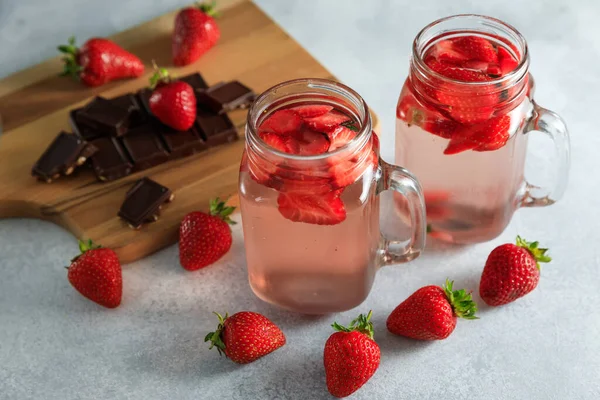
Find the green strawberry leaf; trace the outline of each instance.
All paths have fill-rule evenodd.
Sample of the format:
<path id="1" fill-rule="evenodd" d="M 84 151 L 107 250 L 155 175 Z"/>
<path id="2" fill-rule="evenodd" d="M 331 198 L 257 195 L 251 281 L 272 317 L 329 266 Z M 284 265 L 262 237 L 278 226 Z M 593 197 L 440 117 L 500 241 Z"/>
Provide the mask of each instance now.
<path id="1" fill-rule="evenodd" d="M 536 242 L 528 242 L 520 236 L 517 236 L 516 243 L 517 246 L 524 248 L 529 251 L 536 261 L 536 267 L 541 270 L 540 263 L 549 263 L 553 259 L 545 253 L 549 250 L 546 248 L 539 248 L 539 242 L 535 241 Z"/>
<path id="2" fill-rule="evenodd" d="M 341 332 L 348 332 L 357 331 L 362 333 L 366 335 L 372 340 L 374 335 L 373 325 L 370 320 L 372 315 L 372 310 L 366 315 L 360 314 L 356 319 L 352 320 L 348 327 L 340 325 L 336 322 L 333 323 L 332 326 L 336 331 Z"/>
<path id="3" fill-rule="evenodd" d="M 479 319 L 474 315 L 477 311 L 477 304 L 472 299 L 471 292 L 467 292 L 465 289 L 457 290 L 453 290 L 453 282 L 448 279 L 443 287 L 447 298 L 452 307 L 455 315 L 460 318 L 469 319 Z"/>

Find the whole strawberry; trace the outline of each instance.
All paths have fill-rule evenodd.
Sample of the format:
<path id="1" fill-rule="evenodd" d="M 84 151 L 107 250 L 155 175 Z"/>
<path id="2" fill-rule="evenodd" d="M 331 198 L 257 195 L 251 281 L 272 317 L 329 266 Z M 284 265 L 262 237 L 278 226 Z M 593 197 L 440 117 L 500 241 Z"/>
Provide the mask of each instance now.
<path id="1" fill-rule="evenodd" d="M 150 108 L 153 115 L 165 124 L 179 131 L 185 131 L 191 128 L 195 121 L 197 113 L 194 89 L 187 83 L 182 81 L 172 80 L 167 70 L 162 68 L 156 68 L 156 73 L 150 78 L 151 87 L 153 91 L 149 99 Z"/>
<path id="2" fill-rule="evenodd" d="M 128 52 L 110 40 L 102 38 L 92 38 L 85 42 L 81 48 L 77 48 L 75 44 L 75 37 L 70 37 L 67 45 L 58 46 L 58 50 L 64 54 L 63 60 L 65 64 L 62 76 L 71 76 L 79 79 L 86 85 L 92 87 L 96 87 L 117 79 L 134 78 L 141 76 L 144 71 L 144 66 L 141 60 L 130 52 Z"/>
<path id="3" fill-rule="evenodd" d="M 453 290 L 453 281 L 447 280 L 444 287 L 432 285 L 421 288 L 410 296 L 393 310 L 387 320 L 387 328 L 391 333 L 419 340 L 441 340 L 447 338 L 455 329 L 457 317 L 468 319 L 477 319 L 475 315 L 477 307 L 470 294 L 464 290 Z"/>
<path id="4" fill-rule="evenodd" d="M 68 278 L 71 285 L 85 297 L 107 308 L 114 308 L 120 305 L 122 294 L 122 277 L 121 266 L 118 258 L 113 250 L 94 245 L 90 239 L 88 242 L 79 241 L 80 255 L 73 259 L 68 271 Z"/>
<path id="5" fill-rule="evenodd" d="M 208 333 L 205 338 L 205 342 L 211 342 L 210 349 L 216 347 L 220 354 L 224 353 L 229 358 L 235 363 L 246 364 L 254 361 L 276 350 L 281 347 L 286 343 L 286 339 L 283 333 L 276 325 L 263 315 L 253 312 L 245 311 L 229 316 L 226 313 L 224 319 L 220 314 L 215 313 L 219 319 L 219 324 L 216 331 Z"/>
<path id="6" fill-rule="evenodd" d="M 533 290 L 538 285 L 540 274 L 540 263 L 546 263 L 551 261 L 550 257 L 546 255 L 547 249 L 538 247 L 538 242 L 528 242 L 517 235 L 516 245 L 508 243 L 495 248 L 488 257 L 482 275 L 479 289 L 481 298 L 490 306 L 504 305 L 524 296 Z"/>
<path id="7" fill-rule="evenodd" d="M 218 197 L 210 202 L 210 209 L 208 214 L 201 212 L 193 212 L 185 216 L 180 225 L 180 236 L 179 241 L 180 263 L 186 270 L 193 271 L 207 266 L 217 261 L 230 249 L 232 242 L 231 230 L 229 226 L 236 223 L 229 218 L 235 208 L 226 206 Z"/>
<path id="8" fill-rule="evenodd" d="M 176 16 L 172 44 L 173 61 L 176 66 L 184 66 L 192 63 L 198 59 L 211 48 L 215 45 L 220 37 L 220 30 L 214 18 L 217 14 L 215 8 L 216 2 L 214 1 L 210 4 L 198 4 L 194 7 L 183 8 Z"/>
<path id="9" fill-rule="evenodd" d="M 373 326 L 370 320 L 372 313 L 371 310 L 366 317 L 361 313 L 358 318 L 352 321 L 348 328 L 335 323 L 331 326 L 337 331 L 328 338 L 324 348 L 324 364 L 328 391 L 334 396 L 340 398 L 348 396 L 363 386 L 375 373 L 380 363 L 380 348 L 373 339 Z"/>

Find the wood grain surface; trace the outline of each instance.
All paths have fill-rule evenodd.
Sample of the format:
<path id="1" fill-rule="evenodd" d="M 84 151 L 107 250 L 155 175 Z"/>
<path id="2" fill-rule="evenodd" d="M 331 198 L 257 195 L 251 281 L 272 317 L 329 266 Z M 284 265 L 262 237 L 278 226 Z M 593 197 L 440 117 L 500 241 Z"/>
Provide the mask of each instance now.
<path id="1" fill-rule="evenodd" d="M 123 263 L 137 260 L 177 241 L 179 223 L 184 215 L 193 210 L 206 210 L 210 197 L 230 197 L 235 205 L 239 163 L 244 145 L 243 140 L 187 158 L 167 163 L 113 182 L 99 183 L 90 170 L 79 170 L 73 175 L 46 185 L 32 178 L 30 172 L 33 163 L 60 130 L 69 130 L 67 112 L 85 103 L 98 94 L 111 98 L 147 86 L 153 59 L 159 65 L 168 67 L 175 75 L 183 76 L 198 71 L 211 84 L 236 78 L 259 93 L 275 84 L 290 79 L 305 77 L 335 79 L 325 68 L 249 0 L 221 0 L 219 23 L 222 34 L 219 44 L 194 64 L 179 69 L 171 65 L 171 35 L 175 11 L 116 35 L 112 39 L 141 58 L 147 66 L 146 74 L 140 79 L 117 81 L 92 90 L 75 81 L 57 76 L 63 67 L 58 57 L 0 80 L 0 112 L 4 130 L 0 137 L 0 217 L 32 217 L 52 221 L 66 228 L 79 238 L 90 238 L 104 246 L 114 248 Z M 173 190 L 176 200 L 167 206 L 157 222 L 145 225 L 138 231 L 132 230 L 116 216 L 128 187 L 141 176 L 148 176 Z M 246 111 L 235 111 L 229 115 L 242 135 L 246 116 Z"/>

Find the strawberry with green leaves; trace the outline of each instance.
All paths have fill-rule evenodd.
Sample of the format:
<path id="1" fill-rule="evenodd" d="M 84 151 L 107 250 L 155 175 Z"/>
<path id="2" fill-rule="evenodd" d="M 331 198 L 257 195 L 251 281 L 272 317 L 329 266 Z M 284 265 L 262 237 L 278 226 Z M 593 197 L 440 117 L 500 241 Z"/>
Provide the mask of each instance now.
<path id="1" fill-rule="evenodd" d="M 497 247 L 488 256 L 481 278 L 479 292 L 485 303 L 491 306 L 504 305 L 524 296 L 534 290 L 538 285 L 540 277 L 540 263 L 547 263 L 552 260 L 546 253 L 548 249 L 539 247 L 539 242 L 529 242 L 518 236 L 515 244 L 508 243 Z"/>
<path id="2" fill-rule="evenodd" d="M 215 8 L 216 0 L 209 4 L 205 3 L 199 3 L 195 6 L 188 7 L 181 10 L 176 16 L 172 42 L 173 63 L 177 66 L 184 66 L 192 63 L 196 61 L 216 44 L 220 37 L 220 30 L 215 20 L 217 13 Z"/>
<path id="3" fill-rule="evenodd" d="M 79 247 L 81 254 L 73 259 L 68 270 L 68 279 L 72 286 L 85 297 L 98 304 L 108 308 L 115 308 L 120 305 L 122 296 L 122 275 L 121 266 L 117 255 L 113 250 L 96 245 L 90 240 L 86 242 L 80 240 Z"/>
<path id="4" fill-rule="evenodd" d="M 324 363 L 327 387 L 330 394 L 339 398 L 348 396 L 360 389 L 374 374 L 380 365 L 380 349 L 378 345 L 373 339 L 373 326 L 370 320 L 372 313 L 371 310 L 366 316 L 361 314 L 347 327 L 335 323 L 331 326 L 337 331 L 328 338 L 324 348 Z"/>
<path id="5" fill-rule="evenodd" d="M 476 319 L 477 304 L 472 300 L 471 293 L 464 290 L 453 290 L 453 281 L 447 280 L 444 287 L 432 285 L 421 288 L 415 292 L 395 308 L 387 319 L 387 329 L 394 334 L 420 340 L 444 340 L 455 330 L 457 318 Z"/>
<path id="6" fill-rule="evenodd" d="M 180 264 L 187 270 L 192 271 L 200 269 L 216 262 L 229 251 L 232 243 L 232 238 L 230 226 L 236 223 L 229 218 L 236 208 L 228 206 L 218 198 L 211 200 L 209 213 L 199 212 L 193 212 L 186 215 L 181 223 L 179 233 L 179 250 Z"/>
<path id="7" fill-rule="evenodd" d="M 129 78 L 136 78 L 140 76 L 144 73 L 144 66 L 141 60 L 136 56 L 120 47 L 120 46 L 110 40 L 102 38 L 92 38 L 85 42 L 83 46 L 79 49 L 75 44 L 75 37 L 70 37 L 67 45 L 58 46 L 58 50 L 63 54 L 64 68 L 62 76 L 70 76 L 78 79 L 87 86 L 92 87 L 100 86 L 113 80 Z"/>
<path id="8" fill-rule="evenodd" d="M 242 364 L 250 363 L 276 350 L 285 345 L 286 341 L 285 335 L 276 325 L 263 315 L 254 312 L 245 311 L 229 316 L 222 317 L 219 313 L 215 313 L 220 321 L 216 331 L 208 333 L 205 338 L 205 342 L 211 342 L 210 349 L 216 347 L 219 353 L 224 354 L 235 363 Z"/>
<path id="9" fill-rule="evenodd" d="M 168 71 L 163 68 L 159 68 L 155 66 L 156 71 L 150 80 L 151 87 L 153 91 L 149 99 L 149 103 L 152 114 L 163 123 L 174 129 L 181 131 L 185 131 L 191 128 L 195 122 L 197 113 L 196 104 L 196 99 L 193 87 L 185 82 L 172 79 Z"/>

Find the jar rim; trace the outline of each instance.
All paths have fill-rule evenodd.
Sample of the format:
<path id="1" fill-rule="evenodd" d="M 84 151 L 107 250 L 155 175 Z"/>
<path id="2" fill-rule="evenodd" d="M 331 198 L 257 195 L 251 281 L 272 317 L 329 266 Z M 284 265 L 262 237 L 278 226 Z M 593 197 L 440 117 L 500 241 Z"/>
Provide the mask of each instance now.
<path id="1" fill-rule="evenodd" d="M 365 101 L 357 92 L 346 85 L 332 80 L 319 78 L 301 78 L 282 82 L 269 88 L 259 95 L 250 107 L 248 111 L 246 125 L 246 142 L 252 145 L 263 154 L 272 154 L 281 158 L 297 161 L 312 161 L 323 160 L 331 157 L 338 156 L 344 153 L 359 151 L 367 143 L 371 136 L 372 124 L 369 108 Z M 264 102 L 269 96 L 281 89 L 292 85 L 304 85 L 308 88 L 316 88 L 329 90 L 333 93 L 349 98 L 359 109 L 357 113 L 360 129 L 355 137 L 347 143 L 333 151 L 315 155 L 298 155 L 286 153 L 273 148 L 266 143 L 258 136 L 257 129 L 257 123 L 260 117 L 273 102 Z"/>
<path id="2" fill-rule="evenodd" d="M 421 74 L 435 77 L 435 80 L 446 81 L 455 85 L 463 85 L 466 87 L 479 87 L 500 84 L 505 84 L 512 81 L 517 82 L 527 74 L 529 66 L 529 53 L 527 43 L 524 37 L 515 27 L 496 18 L 478 14 L 457 14 L 435 20 L 423 28 L 416 36 L 413 42 L 412 51 L 412 63 Z M 500 29 L 511 35 L 511 38 L 515 40 L 520 48 L 520 58 L 516 68 L 503 76 L 488 81 L 478 82 L 465 82 L 456 80 L 445 76 L 431 69 L 424 61 L 422 57 L 422 45 L 425 40 L 426 35 L 441 25 L 456 20 L 483 20 L 482 27 Z M 446 33 L 463 31 L 467 28 L 459 29 L 442 30 L 435 35 L 436 36 Z M 471 31 L 477 31 L 477 29 L 468 29 Z"/>

